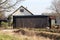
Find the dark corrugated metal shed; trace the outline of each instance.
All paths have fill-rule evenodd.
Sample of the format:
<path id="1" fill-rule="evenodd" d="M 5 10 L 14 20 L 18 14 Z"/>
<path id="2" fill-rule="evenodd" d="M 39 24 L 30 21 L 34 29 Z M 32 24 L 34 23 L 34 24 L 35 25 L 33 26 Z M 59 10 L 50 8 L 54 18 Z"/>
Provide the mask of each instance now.
<path id="1" fill-rule="evenodd" d="M 39 15 L 32 15 L 28 16 L 13 16 L 13 28 L 19 28 L 23 27 L 32 28 L 45 28 L 49 26 L 50 26 L 50 21 L 48 20 L 50 20 L 49 16 Z"/>

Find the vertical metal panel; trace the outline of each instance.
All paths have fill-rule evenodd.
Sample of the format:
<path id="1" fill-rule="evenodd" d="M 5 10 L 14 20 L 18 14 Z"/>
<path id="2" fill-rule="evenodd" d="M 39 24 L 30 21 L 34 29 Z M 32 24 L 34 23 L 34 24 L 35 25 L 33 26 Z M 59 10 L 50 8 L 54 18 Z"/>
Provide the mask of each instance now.
<path id="1" fill-rule="evenodd" d="M 20 27 L 28 27 L 33 28 L 31 27 L 38 28 L 44 28 L 50 25 L 49 22 L 49 17 L 42 16 L 40 17 L 41 16 L 34 17 L 36 16 L 32 17 L 34 16 L 29 16 L 25 17 L 25 16 L 20 17 L 22 16 L 19 17 L 15 16 L 13 20 L 14 20 L 14 24 L 13 22 L 14 26 L 12 26 L 17 28 Z"/>

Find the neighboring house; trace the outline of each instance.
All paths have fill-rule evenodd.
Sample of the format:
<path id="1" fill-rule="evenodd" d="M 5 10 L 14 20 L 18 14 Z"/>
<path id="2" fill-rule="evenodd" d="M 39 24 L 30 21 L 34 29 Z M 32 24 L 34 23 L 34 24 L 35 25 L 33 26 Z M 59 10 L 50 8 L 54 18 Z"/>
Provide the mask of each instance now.
<path id="1" fill-rule="evenodd" d="M 60 15 L 59 13 L 56 17 L 56 25 L 60 26 Z"/>
<path id="2" fill-rule="evenodd" d="M 51 24 L 49 16 L 39 15 L 31 15 L 27 16 L 29 15 L 26 15 L 22 16 L 13 16 L 13 28 L 22 28 L 20 27 L 26 28 L 24 27 L 31 28 L 43 28 L 50 27 Z"/>
<path id="3" fill-rule="evenodd" d="M 60 14 L 54 13 L 47 13 L 42 15 L 47 15 L 51 17 L 51 22 L 52 24 L 50 25 L 59 25 L 60 27 Z"/>

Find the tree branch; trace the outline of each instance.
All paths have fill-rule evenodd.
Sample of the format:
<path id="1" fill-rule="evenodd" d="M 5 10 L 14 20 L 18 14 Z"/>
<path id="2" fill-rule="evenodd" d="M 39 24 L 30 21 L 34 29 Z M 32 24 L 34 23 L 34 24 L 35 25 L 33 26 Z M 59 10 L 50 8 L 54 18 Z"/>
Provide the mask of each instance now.
<path id="1" fill-rule="evenodd" d="M 3 4 L 8 1 L 6 0 L 4 2 L 0 3 L 1 6 Z"/>
<path id="2" fill-rule="evenodd" d="M 5 9 L 8 9 L 16 5 L 19 1 L 18 0 L 15 4 L 5 8 L 3 7 L 1 8 Z M 21 1 L 22 0 L 20 0 L 20 1 Z"/>

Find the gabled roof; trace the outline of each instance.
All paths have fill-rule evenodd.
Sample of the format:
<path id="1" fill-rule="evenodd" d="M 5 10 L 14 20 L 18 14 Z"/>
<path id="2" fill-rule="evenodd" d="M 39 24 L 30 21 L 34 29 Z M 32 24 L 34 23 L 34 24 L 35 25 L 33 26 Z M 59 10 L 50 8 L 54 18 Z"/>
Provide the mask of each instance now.
<path id="1" fill-rule="evenodd" d="M 12 15 L 22 7 L 23 8 L 28 11 L 32 16 L 34 14 L 32 13 L 27 9 L 23 6 L 20 6 L 19 8 L 9 15 L 10 17 Z"/>
<path id="2" fill-rule="evenodd" d="M 31 14 L 33 15 L 33 13 L 31 13 L 28 9 L 23 6 L 20 6 L 23 8 Z"/>

